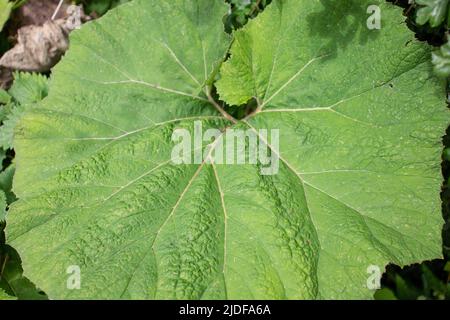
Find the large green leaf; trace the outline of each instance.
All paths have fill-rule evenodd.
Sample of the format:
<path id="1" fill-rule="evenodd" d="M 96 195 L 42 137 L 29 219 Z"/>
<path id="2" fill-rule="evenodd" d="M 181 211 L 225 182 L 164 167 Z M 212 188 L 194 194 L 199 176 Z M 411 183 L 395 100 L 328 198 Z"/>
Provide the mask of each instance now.
<path id="1" fill-rule="evenodd" d="M 47 298 L 45 294 L 35 287 L 36 286 L 23 276 L 23 272 L 20 258 L 15 250 L 9 246 L 5 245 L 0 245 L 0 260 L 2 267 L 0 271 L 0 291 L 3 290 L 9 295 L 11 295 L 21 300 L 46 300 Z"/>
<path id="2" fill-rule="evenodd" d="M 369 298 L 375 293 L 366 286 L 369 266 L 383 268 L 388 263 L 406 264 L 441 256 L 440 171 L 441 138 L 448 122 L 443 86 L 431 76 L 430 48 L 417 42 L 404 23 L 401 10 L 379 0 L 326 2 L 307 0 L 273 1 L 266 11 L 235 35 L 231 59 L 223 66 L 218 87 L 222 98 L 231 104 L 242 104 L 254 96 L 260 105 L 256 113 L 241 121 L 233 121 L 217 111 L 218 104 L 209 102 L 209 86 L 230 44 L 220 21 L 228 8 L 219 0 L 167 0 L 155 2 L 136 0 L 73 33 L 70 51 L 54 72 L 49 97 L 26 114 L 16 131 L 17 170 L 13 190 L 20 199 L 12 205 L 7 217 L 7 240 L 22 256 L 25 275 L 52 298 L 231 298 L 263 298 L 284 299 L 313 298 Z M 261 165 L 223 165 L 204 162 L 194 165 L 176 165 L 171 162 L 173 129 L 184 128 L 193 131 L 194 121 L 201 121 L 204 128 L 279 129 L 280 143 L 280 167 L 277 175 L 260 175 Z M 379 4 L 383 18 L 381 31 L 366 29 L 367 5 Z M 80 289 L 70 290 L 66 284 L 76 265 L 80 268 Z"/>
<path id="3" fill-rule="evenodd" d="M 0 189 L 4 192 L 6 196 L 6 200 L 7 204 L 10 204 L 16 200 L 15 196 L 12 192 L 12 183 L 15 170 L 15 165 L 9 165 L 4 171 L 0 172 Z"/>

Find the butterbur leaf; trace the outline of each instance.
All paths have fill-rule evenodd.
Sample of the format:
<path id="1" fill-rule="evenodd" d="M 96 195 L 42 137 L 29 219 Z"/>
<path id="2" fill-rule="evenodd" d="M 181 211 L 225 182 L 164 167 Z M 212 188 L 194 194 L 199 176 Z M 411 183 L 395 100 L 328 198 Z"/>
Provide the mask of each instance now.
<path id="1" fill-rule="evenodd" d="M 422 7 L 417 10 L 416 17 L 416 22 L 420 25 L 425 25 L 428 21 L 431 27 L 437 27 L 441 25 L 445 20 L 448 15 L 448 8 L 449 0 L 415 0 L 415 3 Z"/>
<path id="2" fill-rule="evenodd" d="M 25 275 L 54 299 L 91 298 L 228 299 L 370 298 L 375 293 L 369 277 L 382 273 L 387 263 L 407 264 L 441 256 L 440 172 L 441 140 L 449 120 L 444 97 L 444 86 L 431 76 L 430 47 L 417 41 L 404 23 L 401 9 L 380 0 L 359 1 L 354 12 L 336 1 L 332 19 L 323 13 L 321 2 L 306 0 L 273 1 L 261 15 L 235 34 L 230 58 L 220 69 L 219 95 L 229 104 L 239 105 L 255 97 L 260 107 L 244 120 L 232 120 L 210 98 L 208 84 L 214 79 L 231 43 L 220 22 L 229 9 L 222 1 L 198 0 L 135 1 L 121 6 L 72 34 L 70 51 L 54 71 L 49 96 L 22 117 L 16 129 L 15 145 L 17 170 L 13 188 L 19 199 L 10 206 L 7 218 L 7 242 L 21 253 Z M 278 171 L 266 176 L 262 171 L 263 163 L 233 165 L 208 162 L 208 156 L 192 164 L 178 165 L 171 160 L 174 129 L 184 129 L 193 136 L 199 123 L 203 129 L 218 128 L 223 136 L 233 128 L 253 132 L 257 129 L 278 130 L 280 148 L 278 152 L 270 139 L 259 139 L 279 161 Z M 379 5 L 384 16 L 381 30 L 366 29 L 368 5 Z M 74 291 L 67 287 L 67 270 L 79 270 L 80 288 Z M 352 30 L 338 42 L 330 42 L 329 36 L 348 28 Z"/>
<path id="3" fill-rule="evenodd" d="M 434 70 L 436 74 L 442 77 L 449 77 L 450 75 L 450 42 L 448 42 L 441 46 L 439 50 L 432 53 L 432 62 L 434 66 Z"/>
<path id="4" fill-rule="evenodd" d="M 47 296 L 25 277 L 23 275 L 23 271 L 20 258 L 14 249 L 7 245 L 2 245 L 0 248 L 0 261 L 2 264 L 2 268 L 0 271 L 0 290 L 4 290 L 9 295 L 13 295 L 17 298 L 23 300 L 46 300 Z"/>
<path id="5" fill-rule="evenodd" d="M 0 149 L 0 166 L 3 162 L 5 158 L 6 160 L 6 151 L 1 148 Z"/>

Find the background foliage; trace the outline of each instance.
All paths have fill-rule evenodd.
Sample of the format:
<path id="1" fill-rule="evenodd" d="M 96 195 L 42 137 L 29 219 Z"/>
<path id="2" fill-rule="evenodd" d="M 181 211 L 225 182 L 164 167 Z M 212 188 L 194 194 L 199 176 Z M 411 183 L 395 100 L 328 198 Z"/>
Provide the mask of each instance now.
<path id="1" fill-rule="evenodd" d="M 449 186 L 450 170 L 450 129 L 443 141 L 446 147 L 443 154 L 442 168 L 445 181 L 442 192 L 443 208 L 443 217 L 446 223 L 442 232 L 444 259 L 430 261 L 402 268 L 392 265 L 388 267 L 382 281 L 383 288 L 376 292 L 375 297 L 379 299 L 450 299 L 450 190 Z M 44 76 L 15 73 L 15 84 L 8 91 L 0 90 L 0 110 L 1 136 L 0 159 L 1 163 L 0 182 L 0 231 L 5 227 L 4 220 L 8 205 L 16 200 L 11 190 L 12 179 L 14 172 L 14 152 L 8 137 L 16 116 L 26 108 L 28 102 L 34 102 L 45 97 L 47 93 L 47 82 Z M 437 48 L 432 58 L 437 76 L 446 78 L 450 77 L 450 42 L 448 38 L 450 21 L 450 0 L 416 0 L 411 3 L 407 0 L 389 0 L 405 9 L 407 24 L 420 40 L 425 41 Z M 45 299 L 45 295 L 23 276 L 19 257 L 14 249 L 5 244 L 4 232 L 0 232 L 0 298 Z M 242 27 L 250 19 L 255 17 L 269 4 L 271 0 L 226 0 L 231 6 L 229 14 L 224 17 L 225 29 L 229 32 Z M 0 0 L 0 55 L 11 46 L 10 35 L 6 29 L 9 15 L 14 14 L 14 10 L 27 1 L 14 1 Z M 79 0 L 75 2 L 84 6 L 86 13 L 95 16 L 101 16 L 114 7 L 130 0 Z"/>

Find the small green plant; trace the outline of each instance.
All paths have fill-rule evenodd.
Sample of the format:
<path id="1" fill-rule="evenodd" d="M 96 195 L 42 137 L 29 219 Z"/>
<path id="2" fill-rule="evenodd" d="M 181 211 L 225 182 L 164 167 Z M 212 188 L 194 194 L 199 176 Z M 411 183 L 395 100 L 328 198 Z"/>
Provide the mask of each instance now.
<path id="1" fill-rule="evenodd" d="M 242 27 L 247 23 L 249 19 L 256 17 L 272 0 L 227 0 L 228 3 L 230 3 L 230 10 L 228 15 L 226 16 L 225 25 L 227 32 L 230 32 L 234 29 L 238 29 Z"/>
<path id="2" fill-rule="evenodd" d="M 430 73 L 431 65 L 444 80 L 448 76 L 450 50 L 446 44 L 430 59 L 433 48 L 417 40 L 404 23 L 400 8 L 381 0 L 336 1 L 284 0 L 217 0 L 134 0 L 73 33 L 70 52 L 52 72 L 50 89 L 46 77 L 34 74 L 16 73 L 13 88 L 0 91 L 0 157 L 4 169 L 0 174 L 0 231 L 0 254 L 0 299 L 93 298 L 246 299 L 335 299 L 372 297 L 387 263 L 401 266 L 442 257 L 441 229 L 440 172 L 441 137 L 450 120 L 445 103 L 445 84 Z M 219 133 L 214 142 L 231 132 L 279 131 L 280 149 L 274 147 L 270 136 L 258 140 L 280 164 L 277 175 L 260 174 L 266 163 L 224 164 L 210 161 L 219 149 L 216 143 L 202 145 L 200 155 L 208 155 L 195 164 L 177 164 L 170 161 L 174 146 L 173 133 L 180 129 L 194 137 L 199 126 Z M 384 287 L 374 294 L 377 299 L 449 299 L 448 277 L 450 270 L 443 259 L 409 267 L 388 267 L 383 280 Z M 448 22 L 448 1 L 420 1 L 408 6 L 408 23 L 422 40 L 425 34 L 432 44 L 443 44 Z M 98 17 L 125 1 L 107 0 L 80 1 L 88 12 Z M 367 29 L 368 7 L 376 5 L 382 10 L 382 29 Z M 449 220 L 447 180 L 442 195 L 445 220 Z M 444 226 L 444 256 L 448 256 L 448 239 Z M 249 149 L 240 150 L 249 159 Z"/>

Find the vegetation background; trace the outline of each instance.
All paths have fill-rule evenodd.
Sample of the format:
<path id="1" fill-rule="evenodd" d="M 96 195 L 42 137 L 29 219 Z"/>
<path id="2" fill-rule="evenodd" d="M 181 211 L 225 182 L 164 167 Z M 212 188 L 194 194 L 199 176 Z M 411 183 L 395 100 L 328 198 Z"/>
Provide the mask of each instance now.
<path id="1" fill-rule="evenodd" d="M 444 180 L 441 196 L 443 201 L 442 212 L 446 223 L 442 231 L 444 259 L 429 261 L 403 268 L 393 265 L 388 266 L 382 280 L 382 288 L 375 293 L 375 299 L 399 299 L 404 300 L 427 299 L 450 299 L 450 137 L 450 128 L 443 140 L 445 147 L 442 158 L 442 169 Z M 432 58 L 436 74 L 448 80 L 450 75 L 450 42 L 446 42 L 450 29 L 450 0 L 386 0 L 404 8 L 406 23 L 419 40 L 427 42 L 437 48 Z M 45 293 L 36 288 L 29 280 L 23 277 L 19 257 L 13 248 L 6 244 L 3 230 L 6 224 L 1 219 L 6 213 L 8 205 L 16 199 L 11 191 L 11 184 L 14 171 L 14 150 L 4 145 L 0 149 L 0 191 L 4 191 L 5 197 L 0 194 L 0 301 L 3 291 L 20 299 L 46 299 Z M 17 30 L 22 26 L 31 24 L 40 25 L 53 17 L 60 0 L 0 0 L 0 57 L 17 43 Z M 43 76 L 32 76 L 22 73 L 11 74 L 11 70 L 0 68 L 0 126 L 0 133 L 6 132 L 7 118 L 12 102 L 18 105 L 25 100 L 39 100 L 47 96 L 46 79 L 52 71 L 43 72 Z M 229 33 L 244 26 L 248 20 L 257 16 L 272 0 L 227 0 L 231 8 L 224 20 L 225 30 Z M 83 20 L 96 19 L 118 5 L 133 0 L 78 0 L 65 2 L 66 6 L 72 2 L 83 7 Z M 343 6 L 358 0 L 322 0 L 327 8 L 327 1 L 339 1 Z"/>

